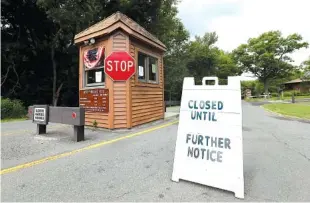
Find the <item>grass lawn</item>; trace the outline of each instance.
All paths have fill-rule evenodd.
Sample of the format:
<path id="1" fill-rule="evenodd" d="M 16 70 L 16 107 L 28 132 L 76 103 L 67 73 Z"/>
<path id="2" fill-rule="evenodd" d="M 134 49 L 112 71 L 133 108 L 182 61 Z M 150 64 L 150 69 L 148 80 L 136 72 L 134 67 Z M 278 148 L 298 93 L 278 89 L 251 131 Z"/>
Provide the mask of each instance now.
<path id="1" fill-rule="evenodd" d="M 279 99 L 278 97 L 273 97 L 268 99 L 262 98 L 255 98 L 245 99 L 245 101 L 251 102 L 266 101 L 275 100 L 279 100 Z M 295 100 L 297 99 L 301 99 L 310 98 L 310 96 L 295 96 Z M 291 100 L 291 97 L 282 97 L 281 99 L 280 97 L 280 100 Z"/>
<path id="2" fill-rule="evenodd" d="M 286 104 L 281 103 L 267 104 L 263 105 L 263 107 L 271 111 L 282 114 L 283 115 L 292 116 L 306 119 L 310 119 L 310 102 L 304 102 L 304 103 Z"/>
<path id="3" fill-rule="evenodd" d="M 20 121 L 26 120 L 29 118 L 26 117 L 24 118 L 13 118 L 5 119 L 1 119 L 1 123 L 9 122 Z"/>

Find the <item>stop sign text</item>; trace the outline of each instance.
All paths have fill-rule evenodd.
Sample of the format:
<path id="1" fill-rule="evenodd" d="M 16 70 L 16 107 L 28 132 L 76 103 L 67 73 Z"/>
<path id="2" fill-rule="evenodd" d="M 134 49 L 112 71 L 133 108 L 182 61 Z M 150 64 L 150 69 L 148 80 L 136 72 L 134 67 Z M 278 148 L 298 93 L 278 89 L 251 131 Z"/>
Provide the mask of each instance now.
<path id="1" fill-rule="evenodd" d="M 134 63 L 131 61 L 121 61 L 117 60 L 111 61 L 112 60 L 108 61 L 107 62 L 107 71 L 119 71 L 126 72 L 124 71 L 130 72 L 130 69 L 133 68 L 134 68 Z M 115 68 L 115 70 L 112 69 Z"/>

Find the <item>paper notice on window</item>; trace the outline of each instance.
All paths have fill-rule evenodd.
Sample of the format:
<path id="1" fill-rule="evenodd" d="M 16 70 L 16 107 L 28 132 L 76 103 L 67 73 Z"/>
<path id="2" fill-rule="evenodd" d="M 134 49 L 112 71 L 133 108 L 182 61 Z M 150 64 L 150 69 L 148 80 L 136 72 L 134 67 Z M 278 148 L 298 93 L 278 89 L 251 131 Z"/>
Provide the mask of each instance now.
<path id="1" fill-rule="evenodd" d="M 98 82 L 102 82 L 102 73 L 103 72 L 99 71 L 95 73 L 95 81 Z"/>
<path id="2" fill-rule="evenodd" d="M 144 76 L 144 68 L 141 66 L 139 66 L 139 76 Z"/>
<path id="3" fill-rule="evenodd" d="M 156 73 L 156 64 L 152 64 L 152 73 Z"/>

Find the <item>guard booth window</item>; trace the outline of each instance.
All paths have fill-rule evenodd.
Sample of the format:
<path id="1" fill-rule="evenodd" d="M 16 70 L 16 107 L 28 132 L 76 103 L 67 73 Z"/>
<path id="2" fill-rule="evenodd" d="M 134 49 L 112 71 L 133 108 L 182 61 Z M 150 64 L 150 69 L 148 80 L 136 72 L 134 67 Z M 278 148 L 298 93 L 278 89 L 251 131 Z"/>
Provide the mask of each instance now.
<path id="1" fill-rule="evenodd" d="M 139 52 L 138 55 L 138 79 L 141 81 L 146 81 L 146 68 L 147 56 L 144 54 Z"/>
<path id="2" fill-rule="evenodd" d="M 140 82 L 153 83 L 158 83 L 158 59 L 149 55 L 139 52 L 138 53 L 138 70 L 137 68 L 138 74 L 138 78 Z"/>
<path id="3" fill-rule="evenodd" d="M 84 52 L 83 60 L 84 62 L 84 72 L 85 70 L 84 79 L 84 83 L 86 87 L 91 86 L 101 86 L 105 84 L 104 62 L 105 55 L 103 47 L 98 47 L 90 49 L 89 49 Z"/>

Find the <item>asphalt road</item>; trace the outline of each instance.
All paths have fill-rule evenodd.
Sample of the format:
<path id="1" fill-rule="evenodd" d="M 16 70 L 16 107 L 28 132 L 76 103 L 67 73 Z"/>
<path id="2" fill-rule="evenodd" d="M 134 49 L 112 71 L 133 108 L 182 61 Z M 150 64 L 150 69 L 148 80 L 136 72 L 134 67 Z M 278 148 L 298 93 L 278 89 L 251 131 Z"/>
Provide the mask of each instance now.
<path id="1" fill-rule="evenodd" d="M 10 173 L 1 175 L 1 201 L 123 201 L 236 201 L 241 201 L 234 197 L 233 193 L 197 184 L 184 181 L 177 183 L 171 181 L 172 170 L 177 129 L 177 123 L 167 127 L 137 136 L 122 140 L 96 148 L 87 150 Z M 245 201 L 310 201 L 310 195 L 309 191 L 310 185 L 310 123 L 281 118 L 266 112 L 261 108 L 247 103 L 243 103 L 243 125 Z M 27 155 L 30 161 L 36 153 Z M 6 138 L 7 139 L 15 139 L 13 135 Z M 1 161 L 5 165 L 8 159 Z M 6 146 L 6 141 L 1 143 Z M 50 148 L 51 154 L 54 148 Z M 21 150 L 17 148 L 16 153 Z"/>

